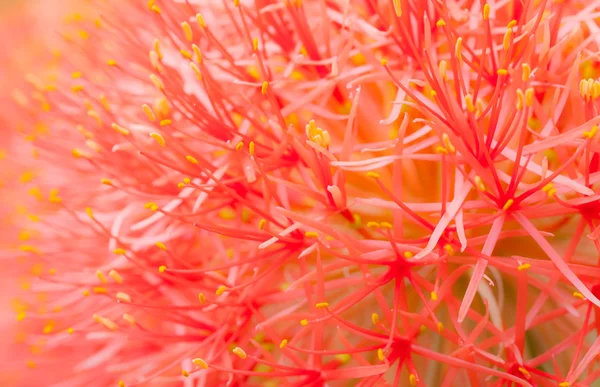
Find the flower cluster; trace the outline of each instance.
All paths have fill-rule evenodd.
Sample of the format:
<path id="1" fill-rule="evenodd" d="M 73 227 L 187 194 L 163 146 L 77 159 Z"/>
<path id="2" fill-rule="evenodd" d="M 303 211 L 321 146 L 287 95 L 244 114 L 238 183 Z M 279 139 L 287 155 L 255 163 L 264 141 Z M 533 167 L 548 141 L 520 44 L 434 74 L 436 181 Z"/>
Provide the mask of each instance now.
<path id="1" fill-rule="evenodd" d="M 1 193 L 3 280 L 15 288 L 1 377 L 16 386 L 484 386 L 589 386 L 600 378 L 594 359 L 600 351 L 600 218 L 598 121 L 600 86 L 598 1 L 402 0 L 154 0 L 147 1 L 91 0 L 77 13 L 68 13 L 58 29 L 59 39 L 36 56 L 35 63 L 10 69 L 22 81 L 2 95 L 11 99 L 0 107 L 4 139 L 0 163 Z"/>

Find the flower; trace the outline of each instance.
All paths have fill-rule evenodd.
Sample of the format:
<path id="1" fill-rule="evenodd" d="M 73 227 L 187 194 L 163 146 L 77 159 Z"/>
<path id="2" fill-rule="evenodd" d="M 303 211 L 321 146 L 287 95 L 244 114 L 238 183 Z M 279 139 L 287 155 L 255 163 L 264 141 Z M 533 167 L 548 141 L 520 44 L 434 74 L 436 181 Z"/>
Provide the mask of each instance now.
<path id="1" fill-rule="evenodd" d="M 66 18 L 59 30 L 63 39 L 21 70 L 23 82 L 13 88 L 2 115 L 11 136 L 1 165 L 8 199 L 4 279 L 17 279 L 18 293 L 12 302 L 18 341 L 9 364 L 17 385 L 121 386 L 153 383 L 210 385 L 526 385 L 590 385 L 599 375 L 589 366 L 600 350 L 596 317 L 600 305 L 598 275 L 598 179 L 597 112 L 600 93 L 592 5 L 582 2 L 410 2 L 405 0 L 344 2 L 241 0 L 218 2 L 151 1 L 147 3 L 99 1 Z"/>

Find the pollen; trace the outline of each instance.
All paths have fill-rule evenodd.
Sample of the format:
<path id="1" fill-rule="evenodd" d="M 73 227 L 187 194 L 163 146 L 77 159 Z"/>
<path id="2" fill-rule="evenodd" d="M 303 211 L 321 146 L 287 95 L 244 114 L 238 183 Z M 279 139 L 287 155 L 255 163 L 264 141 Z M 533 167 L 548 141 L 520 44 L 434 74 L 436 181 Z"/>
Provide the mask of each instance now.
<path id="1" fill-rule="evenodd" d="M 585 138 L 592 139 L 596 134 L 598 130 L 598 126 L 594 125 L 590 130 L 591 131 L 584 131 L 583 133 L 583 137 Z"/>
<path id="2" fill-rule="evenodd" d="M 160 126 L 166 126 L 171 125 L 172 121 L 169 119 L 165 119 L 160 121 Z"/>
<path id="3" fill-rule="evenodd" d="M 94 215 L 92 209 L 90 207 L 86 207 L 85 210 L 86 214 L 92 219 L 94 219 Z"/>
<path id="4" fill-rule="evenodd" d="M 330 305 L 326 302 L 320 302 L 315 305 L 316 308 L 321 309 L 328 308 L 329 306 Z"/>
<path id="5" fill-rule="evenodd" d="M 102 184 L 112 186 L 113 184 L 113 182 L 107 178 L 102 178 L 101 181 Z"/>
<path id="6" fill-rule="evenodd" d="M 280 343 L 279 348 L 282 349 L 286 347 L 288 343 L 288 340 L 287 339 L 283 339 Z"/>
<path id="7" fill-rule="evenodd" d="M 136 321 L 134 317 L 126 313 L 124 314 L 123 314 L 122 318 L 132 326 L 136 324 Z"/>
<path id="8" fill-rule="evenodd" d="M 417 379 L 415 375 L 415 374 L 410 373 L 412 374 L 409 375 L 409 384 L 412 386 L 416 386 Z"/>
<path id="9" fill-rule="evenodd" d="M 382 348 L 380 348 L 379 350 L 378 348 L 377 355 L 379 360 L 381 361 L 385 361 L 386 357 L 385 356 Z"/>
<path id="10" fill-rule="evenodd" d="M 505 203 L 502 208 L 504 211 L 508 211 L 512 206 L 514 203 L 514 199 L 508 199 Z"/>
<path id="11" fill-rule="evenodd" d="M 320 235 L 316 232 L 312 231 L 308 231 L 306 232 L 305 233 L 305 237 L 310 238 L 318 238 L 319 236 Z"/>
<path id="12" fill-rule="evenodd" d="M 324 130 L 317 126 L 315 120 L 310 120 L 309 123 L 305 127 L 306 135 L 309 141 L 318 145 L 324 148 L 328 148 L 331 142 L 330 134 L 325 130 Z"/>
<path id="13" fill-rule="evenodd" d="M 401 17 L 402 15 L 401 0 L 393 0 L 393 5 L 395 13 L 397 17 Z"/>
<path id="14" fill-rule="evenodd" d="M 163 243 L 159 241 L 160 242 L 156 242 L 155 245 L 160 249 L 166 251 L 167 249 L 166 245 Z"/>
<path id="15" fill-rule="evenodd" d="M 96 275 L 99 280 L 104 284 L 108 283 L 107 282 L 107 280 L 104 274 L 99 270 L 97 272 L 96 270 Z"/>
<path id="16" fill-rule="evenodd" d="M 366 173 L 366 176 L 374 179 L 379 179 L 380 177 L 381 176 L 377 173 L 372 171 L 370 171 Z"/>
<path id="17" fill-rule="evenodd" d="M 193 164 L 198 164 L 197 158 L 196 160 L 194 157 L 188 155 L 187 157 L 186 155 L 186 160 Z"/>
<path id="18" fill-rule="evenodd" d="M 123 283 L 123 279 L 119 273 L 115 270 L 113 269 L 114 270 L 110 270 L 108 275 L 113 279 L 116 283 L 121 284 Z"/>
<path id="19" fill-rule="evenodd" d="M 94 287 L 93 290 L 94 293 L 97 294 L 107 294 L 107 289 L 103 287 Z"/>
<path id="20" fill-rule="evenodd" d="M 461 61 L 462 59 L 462 37 L 459 37 L 456 42 L 455 47 L 455 55 L 458 61 Z"/>
<path id="21" fill-rule="evenodd" d="M 444 330 L 444 326 L 442 322 L 438 322 L 437 325 L 437 330 L 439 334 L 442 334 Z"/>
<path id="22" fill-rule="evenodd" d="M 236 151 L 240 151 L 242 150 L 244 146 L 244 142 L 241 141 L 237 143 L 235 147 Z"/>
<path id="23" fill-rule="evenodd" d="M 115 123 L 114 123 L 111 125 L 112 129 L 125 136 L 129 135 L 129 130 Z"/>
<path id="24" fill-rule="evenodd" d="M 153 84 L 159 91 L 163 91 L 164 89 L 164 84 L 160 78 L 154 74 L 151 74 L 149 77 L 150 80 Z"/>
<path id="25" fill-rule="evenodd" d="M 531 264 L 527 263 L 523 264 L 521 264 L 518 268 L 517 267 L 518 271 L 522 271 L 527 270 L 531 268 Z"/>
<path id="26" fill-rule="evenodd" d="M 508 70 L 502 68 L 497 70 L 497 74 L 500 76 L 504 76 L 508 75 Z"/>
<path id="27" fill-rule="evenodd" d="M 158 133 L 150 133 L 149 136 L 155 140 L 161 147 L 165 147 L 166 145 L 166 143 L 162 135 Z"/>
<path id="28" fill-rule="evenodd" d="M 508 27 L 506 31 L 503 40 L 503 47 L 505 52 L 509 50 L 511 42 L 512 42 L 512 28 Z"/>
<path id="29" fill-rule="evenodd" d="M 479 176 L 475 176 L 474 181 L 478 191 L 481 192 L 485 192 L 486 190 L 485 184 L 483 182 L 482 178 Z"/>
<path id="30" fill-rule="evenodd" d="M 203 369 L 208 369 L 209 367 L 208 363 L 204 360 L 201 358 L 194 358 L 192 361 L 194 364 Z"/>
<path id="31" fill-rule="evenodd" d="M 203 293 L 199 293 L 198 295 L 198 299 L 201 304 L 204 305 L 206 302 L 206 298 L 204 294 Z"/>
<path id="32" fill-rule="evenodd" d="M 190 376 L 189 372 L 186 370 L 182 370 L 181 372 L 182 376 L 186 377 L 186 378 Z"/>
<path id="33" fill-rule="evenodd" d="M 222 295 L 227 289 L 227 287 L 223 285 L 222 285 L 216 290 L 215 294 L 218 296 Z"/>
<path id="34" fill-rule="evenodd" d="M 438 300 L 438 297 L 437 292 L 433 291 L 430 293 L 431 299 L 431 300 L 436 301 Z"/>
<path id="35" fill-rule="evenodd" d="M 372 323 L 375 325 L 377 325 L 378 324 L 380 320 L 379 319 L 379 315 L 376 313 L 372 313 L 371 318 Z"/>
<path id="36" fill-rule="evenodd" d="M 523 63 L 522 66 L 522 80 L 525 82 L 529 80 L 531 73 L 531 68 L 529 64 L 527 63 Z"/>
<path id="37" fill-rule="evenodd" d="M 455 153 L 456 151 L 456 149 L 450 140 L 448 135 L 445 132 L 442 136 L 442 141 L 446 149 L 448 149 L 450 153 Z"/>
<path id="38" fill-rule="evenodd" d="M 436 26 L 441 28 L 442 27 L 446 26 L 446 24 L 445 20 L 441 19 L 440 19 L 436 22 Z"/>
<path id="39" fill-rule="evenodd" d="M 301 325 L 303 326 L 307 326 L 308 324 L 308 320 L 306 319 L 302 319 L 300 322 Z"/>
<path id="40" fill-rule="evenodd" d="M 74 329 L 71 327 L 70 326 L 67 330 L 68 335 L 69 334 L 73 334 L 74 333 Z"/>
<path id="41" fill-rule="evenodd" d="M 112 67 L 116 67 L 118 64 L 118 62 L 117 61 L 113 59 L 109 59 L 108 61 L 107 59 L 107 65 Z"/>
<path id="42" fill-rule="evenodd" d="M 167 267 L 164 265 L 160 265 L 162 266 L 159 266 L 158 270 L 160 273 L 164 273 L 166 271 Z"/>
<path id="43" fill-rule="evenodd" d="M 131 297 L 126 293 L 122 292 L 118 292 L 116 295 L 117 300 L 127 303 L 131 303 Z"/>
<path id="44" fill-rule="evenodd" d="M 483 8 L 483 19 L 488 21 L 490 12 L 490 8 L 489 4 L 486 3 Z"/>
<path id="45" fill-rule="evenodd" d="M 249 144 L 249 152 L 250 156 L 254 156 L 255 152 L 255 144 L 252 140 Z"/>
<path id="46" fill-rule="evenodd" d="M 184 33 L 185 37 L 188 41 L 192 41 L 193 39 L 193 35 L 192 30 L 188 22 L 185 21 L 181 23 L 181 27 Z"/>
<path id="47" fill-rule="evenodd" d="M 235 354 L 242 359 L 246 359 L 247 357 L 247 355 L 243 349 L 239 347 L 236 347 L 231 351 Z"/>
<path id="48" fill-rule="evenodd" d="M 264 230 L 266 226 L 267 221 L 265 219 L 261 219 L 259 222 L 258 226 L 259 230 Z"/>
<path id="49" fill-rule="evenodd" d="M 565 381 L 560 383 L 559 382 L 559 387 L 570 387 L 571 385 L 571 383 L 567 381 Z"/>
<path id="50" fill-rule="evenodd" d="M 196 20 L 200 28 L 204 29 L 206 26 L 205 20 L 202 14 L 198 13 L 196 16 Z"/>
<path id="51" fill-rule="evenodd" d="M 113 250 L 113 253 L 116 255 L 124 255 L 128 252 L 125 249 L 121 248 L 117 248 Z"/>
<path id="52" fill-rule="evenodd" d="M 573 292 L 573 296 L 576 298 L 583 300 L 586 298 L 579 292 Z"/>

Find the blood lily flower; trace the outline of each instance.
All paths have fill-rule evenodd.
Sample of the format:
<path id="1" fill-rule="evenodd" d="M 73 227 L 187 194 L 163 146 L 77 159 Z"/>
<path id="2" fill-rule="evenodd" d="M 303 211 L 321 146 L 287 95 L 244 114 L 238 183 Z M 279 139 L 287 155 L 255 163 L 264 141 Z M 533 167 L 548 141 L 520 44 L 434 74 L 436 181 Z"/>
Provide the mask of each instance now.
<path id="1" fill-rule="evenodd" d="M 5 68 L 21 80 L 3 95 L 12 97 L 0 109 L 6 143 L 0 169 L 3 186 L 3 279 L 13 287 L 12 314 L 2 373 L 11 385 L 86 386 L 511 386 L 589 386 L 600 379 L 595 359 L 600 350 L 600 251 L 598 110 L 600 93 L 596 1 L 274 0 L 161 0 L 139 1 L 91 0 L 79 12 L 66 14 L 50 45 L 33 63 Z"/>

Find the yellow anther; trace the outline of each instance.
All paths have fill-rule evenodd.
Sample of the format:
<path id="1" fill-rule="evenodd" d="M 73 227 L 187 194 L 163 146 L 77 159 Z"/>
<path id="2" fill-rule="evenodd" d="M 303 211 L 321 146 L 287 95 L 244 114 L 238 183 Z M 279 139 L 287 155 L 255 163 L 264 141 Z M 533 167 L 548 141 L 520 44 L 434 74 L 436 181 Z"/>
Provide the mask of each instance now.
<path id="1" fill-rule="evenodd" d="M 160 265 L 162 266 L 159 266 L 158 270 L 160 273 L 164 273 L 166 271 L 167 267 L 164 265 Z"/>
<path id="2" fill-rule="evenodd" d="M 531 268 L 531 264 L 527 263 L 523 264 L 521 264 L 521 265 L 517 267 L 518 271 L 529 270 L 527 269 Z"/>
<path id="3" fill-rule="evenodd" d="M 445 133 L 442 136 L 442 141 L 446 149 L 448 149 L 450 153 L 454 153 L 456 152 L 456 148 L 455 148 L 450 140 L 449 136 Z"/>
<path id="4" fill-rule="evenodd" d="M 525 97 L 523 92 L 519 87 L 516 91 L 517 98 L 516 107 L 519 110 L 523 109 Z"/>
<path id="5" fill-rule="evenodd" d="M 483 19 L 488 21 L 490 12 L 490 8 L 489 4 L 486 3 L 483 8 Z"/>
<path id="6" fill-rule="evenodd" d="M 258 226 L 259 230 L 264 230 L 265 227 L 267 222 L 265 219 L 261 219 L 259 222 Z"/>
<path id="7" fill-rule="evenodd" d="M 385 356 L 382 348 L 380 348 L 379 350 L 378 348 L 377 355 L 379 360 L 381 361 L 385 361 L 386 357 Z"/>
<path id="8" fill-rule="evenodd" d="M 23 321 L 26 317 L 26 313 L 24 312 L 20 312 L 18 313 L 16 318 L 18 322 Z"/>
<path id="9" fill-rule="evenodd" d="M 411 373 L 409 376 L 409 384 L 412 386 L 416 386 L 417 380 L 416 375 Z"/>
<path id="10" fill-rule="evenodd" d="M 67 330 L 68 335 L 69 334 L 73 334 L 74 333 L 74 329 L 71 327 L 70 326 Z"/>
<path id="11" fill-rule="evenodd" d="M 380 225 L 382 228 L 389 229 L 393 229 L 393 225 L 391 223 L 387 222 L 381 222 Z"/>
<path id="12" fill-rule="evenodd" d="M 329 306 L 330 305 L 326 302 L 320 302 L 315 305 L 316 308 L 321 309 L 328 308 Z"/>
<path id="13" fill-rule="evenodd" d="M 112 186 L 113 184 L 113 183 L 110 179 L 106 178 L 102 178 L 101 181 L 102 184 Z"/>
<path id="14" fill-rule="evenodd" d="M 435 98 L 437 96 L 437 92 L 436 91 L 432 89 L 430 92 L 430 96 L 433 98 Z"/>
<path id="15" fill-rule="evenodd" d="M 160 242 L 156 242 L 156 246 L 160 249 L 166 251 L 167 249 L 166 245 L 163 243 L 159 241 Z"/>
<path id="16" fill-rule="evenodd" d="M 307 136 L 308 140 L 324 148 L 326 148 L 330 145 L 331 141 L 330 135 L 327 131 L 317 127 L 316 123 L 313 119 L 308 122 L 310 123 L 305 126 L 305 132 Z"/>
<path id="17" fill-rule="evenodd" d="M 186 370 L 182 370 L 181 372 L 182 376 L 186 377 L 186 378 L 190 376 L 189 372 Z"/>
<path id="18" fill-rule="evenodd" d="M 553 188 L 553 184 L 551 183 L 546 184 L 542 189 L 542 192 L 547 192 Z"/>
<path id="19" fill-rule="evenodd" d="M 107 282 L 107 280 L 104 274 L 99 270 L 97 272 L 96 270 L 96 275 L 99 280 L 103 283 L 106 284 Z"/>
<path id="20" fill-rule="evenodd" d="M 240 3 L 240 0 L 233 0 L 234 5 L 235 7 L 239 7 Z"/>
<path id="21" fill-rule="evenodd" d="M 201 358 L 194 358 L 192 361 L 195 365 L 203 369 L 208 369 L 208 367 L 209 367 L 207 362 Z"/>
<path id="22" fill-rule="evenodd" d="M 507 28 L 510 28 L 508 29 L 512 28 L 517 25 L 517 21 L 513 19 L 514 20 L 510 20 L 512 21 L 508 23 Z"/>
<path id="23" fill-rule="evenodd" d="M 530 107 L 533 105 L 534 95 L 534 89 L 532 88 L 527 88 L 525 92 L 525 100 L 526 106 Z"/>
<path id="24" fill-rule="evenodd" d="M 497 74 L 501 76 L 505 76 L 508 75 L 508 70 L 502 68 L 497 70 Z"/>
<path id="25" fill-rule="evenodd" d="M 193 70 L 199 80 L 200 79 L 202 78 L 202 74 L 200 69 L 196 63 L 192 62 L 190 62 L 189 65 L 192 70 Z"/>
<path id="26" fill-rule="evenodd" d="M 401 17 L 402 15 L 401 0 L 393 0 L 393 5 L 395 13 L 397 17 Z"/>
<path id="27" fill-rule="evenodd" d="M 54 329 L 54 325 L 52 323 L 48 323 L 48 324 L 44 326 L 43 331 L 44 334 L 51 334 Z"/>
<path id="28" fill-rule="evenodd" d="M 112 129 L 125 136 L 129 135 L 129 130 L 115 123 L 114 123 L 111 125 Z"/>
<path id="29" fill-rule="evenodd" d="M 409 251 L 407 251 L 403 253 L 405 259 L 410 259 L 414 257 L 414 254 L 411 252 Z"/>
<path id="30" fill-rule="evenodd" d="M 318 238 L 319 236 L 320 235 L 316 232 L 312 231 L 308 231 L 303 235 L 308 238 Z"/>
<path id="31" fill-rule="evenodd" d="M 85 289 L 82 293 L 84 297 L 88 297 L 90 295 L 90 291 L 86 289 L 86 291 Z"/>
<path id="32" fill-rule="evenodd" d="M 48 270 L 48 274 L 50 275 L 54 275 L 56 274 L 56 270 L 55 268 L 51 268 Z"/>
<path id="33" fill-rule="evenodd" d="M 113 253 L 116 255 L 124 255 L 128 252 L 125 249 L 121 248 L 117 248 L 113 250 Z"/>
<path id="34" fill-rule="evenodd" d="M 82 73 L 80 72 L 73 72 L 71 76 L 72 76 L 73 79 L 77 79 L 82 77 Z"/>
<path id="35" fill-rule="evenodd" d="M 249 152 L 250 156 L 254 156 L 255 154 L 255 144 L 252 140 L 249 144 Z"/>
<path id="36" fill-rule="evenodd" d="M 126 313 L 124 314 L 123 314 L 122 318 L 132 326 L 136 324 L 136 321 L 134 317 Z"/>
<path id="37" fill-rule="evenodd" d="M 156 203 L 150 202 L 145 204 L 145 208 L 151 210 L 151 211 L 155 211 L 158 210 L 158 205 Z"/>
<path id="38" fill-rule="evenodd" d="M 192 60 L 193 56 L 190 52 L 184 49 L 180 49 L 180 52 L 181 54 L 185 59 Z"/>
<path id="39" fill-rule="evenodd" d="M 185 21 L 181 23 L 181 26 L 184 33 L 185 37 L 188 41 L 192 41 L 193 39 L 193 35 L 192 30 L 188 22 Z"/>
<path id="40" fill-rule="evenodd" d="M 444 80 L 447 79 L 447 72 L 448 64 L 445 60 L 441 60 L 439 63 L 438 68 L 441 76 Z"/>
<path id="41" fill-rule="evenodd" d="M 303 326 L 307 326 L 308 324 L 308 320 L 306 319 L 302 319 L 300 322 L 301 325 Z"/>
<path id="42" fill-rule="evenodd" d="M 82 92 L 84 90 L 84 86 L 82 85 L 75 85 L 71 87 L 71 90 L 76 93 Z"/>
<path id="43" fill-rule="evenodd" d="M 431 300 L 436 301 L 438 300 L 438 297 L 437 292 L 433 291 L 430 293 L 431 299 Z"/>
<path id="44" fill-rule="evenodd" d="M 237 143 L 235 149 L 237 150 L 235 151 L 239 151 L 242 150 L 244 146 L 244 142 L 241 141 Z"/>
<path id="45" fill-rule="evenodd" d="M 458 61 L 461 61 L 462 59 L 462 37 L 459 37 L 456 42 L 455 47 L 455 55 Z"/>
<path id="46" fill-rule="evenodd" d="M 206 24 L 204 18 L 202 14 L 198 13 L 196 16 L 196 20 L 200 28 L 202 28 L 202 29 L 206 27 Z"/>
<path id="47" fill-rule="evenodd" d="M 571 383 L 567 381 L 565 381 L 560 383 L 559 382 L 559 387 L 570 387 L 571 385 Z"/>
<path id="48" fill-rule="evenodd" d="M 119 379 L 118 386 L 119 387 L 126 387 L 126 385 L 124 381 L 120 380 Z"/>
<path id="49" fill-rule="evenodd" d="M 114 270 L 110 270 L 108 275 L 116 282 L 120 284 L 123 283 L 123 279 L 119 273 L 116 270 L 112 269 Z"/>
<path id="50" fill-rule="evenodd" d="M 18 247 L 21 251 L 31 253 L 40 255 L 39 254 L 41 253 L 39 249 L 37 247 L 29 245 L 22 245 Z"/>
<path id="51" fill-rule="evenodd" d="M 503 40 L 503 45 L 504 51 L 508 51 L 509 50 L 512 39 L 512 28 L 507 28 Z"/>
<path id="52" fill-rule="evenodd" d="M 474 181 L 478 191 L 483 192 L 487 191 L 486 190 L 485 184 L 483 182 L 482 178 L 479 176 L 475 176 Z"/>
<path id="53" fill-rule="evenodd" d="M 239 347 L 236 347 L 231 351 L 235 354 L 242 359 L 246 359 L 247 357 L 247 355 L 243 349 Z"/>
<path id="54" fill-rule="evenodd" d="M 598 126 L 594 125 L 591 129 L 590 131 L 584 131 L 583 133 L 583 137 L 590 139 L 592 139 L 596 134 L 598 130 Z"/>
<path id="55" fill-rule="evenodd" d="M 266 95 L 268 90 L 269 84 L 266 80 L 262 85 L 261 92 L 264 95 Z"/>
<path id="56" fill-rule="evenodd" d="M 445 148 L 441 146 L 437 146 L 435 149 L 435 153 L 440 154 L 448 154 L 448 150 Z"/>
<path id="57" fill-rule="evenodd" d="M 198 296 L 199 301 L 203 306 L 206 302 L 206 298 L 204 294 L 203 293 L 199 293 Z"/>
<path id="58" fill-rule="evenodd" d="M 157 5 L 153 5 L 151 8 L 151 11 L 159 15 L 163 12 L 162 11 Z"/>
<path id="59" fill-rule="evenodd" d="M 223 285 L 222 285 L 216 290 L 215 294 L 218 296 L 221 296 L 227 289 L 227 287 Z"/>
<path id="60" fill-rule="evenodd" d="M 370 228 L 379 228 L 381 227 L 380 223 L 374 221 L 371 221 L 367 222 L 367 227 Z"/>
<path id="61" fill-rule="evenodd" d="M 91 290 L 96 294 L 107 294 L 107 289 L 103 287 L 95 287 Z"/>
<path id="62" fill-rule="evenodd" d="M 388 64 L 388 60 L 384 58 L 383 57 L 380 61 L 380 62 L 382 66 L 386 66 Z"/>
<path id="63" fill-rule="evenodd" d="M 511 208 L 511 207 L 514 203 L 514 200 L 512 199 L 508 199 L 505 203 L 502 209 L 505 211 L 506 211 Z"/>
<path id="64" fill-rule="evenodd" d="M 378 179 L 380 178 L 380 175 L 378 173 L 371 171 L 370 171 L 366 173 L 366 176 L 371 178 Z"/>
<path id="65" fill-rule="evenodd" d="M 94 219 L 94 217 L 92 209 L 90 207 L 86 207 L 85 210 L 86 214 L 92 219 Z"/>
<path id="66" fill-rule="evenodd" d="M 118 292 L 116 295 L 116 297 L 119 301 L 129 303 L 131 302 L 131 297 L 126 293 L 122 292 Z"/>
<path id="67" fill-rule="evenodd" d="M 529 64 L 527 63 L 523 63 L 522 66 L 522 80 L 525 82 L 529 80 L 531 73 L 531 68 Z"/>
<path id="68" fill-rule="evenodd" d="M 439 334 L 442 334 L 444 330 L 444 326 L 442 322 L 438 322 L 437 325 L 437 330 Z"/>
<path id="69" fill-rule="evenodd" d="M 185 186 L 185 184 L 181 182 L 177 184 L 177 186 L 179 189 L 183 189 Z"/>
<path id="70" fill-rule="evenodd" d="M 115 67 L 119 64 L 118 63 L 117 61 L 113 59 L 109 59 L 108 61 L 107 59 L 107 65 L 110 66 Z"/>
<path id="71" fill-rule="evenodd" d="M 162 135 L 158 133 L 150 133 L 149 136 L 155 140 L 161 147 L 165 147 L 166 145 L 166 143 Z"/>
<path id="72" fill-rule="evenodd" d="M 287 339 L 283 339 L 280 344 L 279 346 L 281 350 L 282 349 L 286 347 L 288 343 L 288 340 Z"/>
<path id="73" fill-rule="evenodd" d="M 576 298 L 583 300 L 586 298 L 579 292 L 575 291 L 574 293 L 573 291 L 573 296 Z"/>
<path id="74" fill-rule="evenodd" d="M 171 124 L 173 122 L 169 119 L 165 119 L 160 121 L 160 126 L 167 126 Z"/>
<path id="75" fill-rule="evenodd" d="M 442 27 L 446 26 L 446 24 L 445 20 L 441 19 L 440 19 L 436 22 L 436 26 L 438 27 Z"/>
<path id="76" fill-rule="evenodd" d="M 194 157 L 188 155 L 187 157 L 186 155 L 186 160 L 193 164 L 198 164 L 197 158 L 196 160 Z"/>
<path id="77" fill-rule="evenodd" d="M 445 244 L 443 248 L 449 256 L 453 256 L 455 253 L 454 248 L 449 244 Z"/>
<path id="78" fill-rule="evenodd" d="M 201 52 L 198 46 L 194 44 L 192 46 L 194 53 L 196 57 L 196 61 L 200 64 L 202 63 L 202 59 L 203 57 Z"/>
<path id="79" fill-rule="evenodd" d="M 372 313 L 371 318 L 372 323 L 375 325 L 377 325 L 378 324 L 380 320 L 379 321 L 379 317 L 377 313 Z"/>
<path id="80" fill-rule="evenodd" d="M 163 91 L 164 89 L 164 84 L 160 78 L 156 75 L 155 74 L 151 74 L 149 77 L 150 80 L 153 84 L 159 91 Z"/>
<path id="81" fill-rule="evenodd" d="M 258 51 L 259 45 L 259 39 L 257 38 L 253 38 L 253 49 L 254 51 Z"/>

